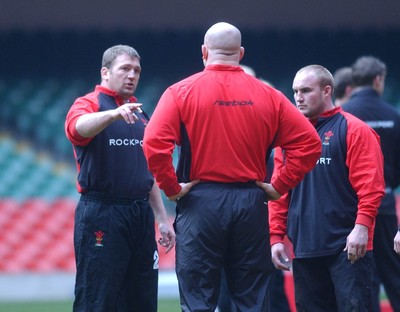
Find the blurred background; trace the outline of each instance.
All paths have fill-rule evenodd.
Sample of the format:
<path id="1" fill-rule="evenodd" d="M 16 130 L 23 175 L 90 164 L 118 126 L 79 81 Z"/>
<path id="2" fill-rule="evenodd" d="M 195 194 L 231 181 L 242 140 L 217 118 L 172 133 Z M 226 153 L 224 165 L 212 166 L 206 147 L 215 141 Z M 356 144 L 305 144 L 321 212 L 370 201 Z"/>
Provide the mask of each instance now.
<path id="1" fill-rule="evenodd" d="M 100 82 L 101 57 L 105 49 L 116 44 L 127 44 L 136 48 L 142 57 L 142 74 L 136 95 L 150 116 L 163 90 L 171 84 L 203 68 L 200 49 L 205 31 L 213 24 L 220 21 L 230 22 L 241 30 L 245 49 L 243 63 L 253 68 L 258 76 L 270 82 L 292 99 L 291 85 L 294 74 L 301 67 L 311 64 L 321 64 L 333 72 L 340 67 L 350 65 L 361 55 L 373 55 L 384 61 L 388 68 L 384 98 L 400 110 L 400 9 L 397 0 L 276 1 L 258 0 L 203 1 L 117 0 L 113 1 L 69 0 L 48 1 L 40 0 L 0 0 L 0 311 L 1 302 L 55 300 L 72 301 L 75 268 L 72 238 L 74 208 L 79 197 L 75 187 L 76 170 L 71 147 L 64 134 L 64 122 L 67 111 L 76 98 L 89 92 Z M 160 254 L 160 297 L 177 298 L 177 288 L 174 273 L 174 255 Z M 165 200 L 172 221 L 175 207 Z"/>

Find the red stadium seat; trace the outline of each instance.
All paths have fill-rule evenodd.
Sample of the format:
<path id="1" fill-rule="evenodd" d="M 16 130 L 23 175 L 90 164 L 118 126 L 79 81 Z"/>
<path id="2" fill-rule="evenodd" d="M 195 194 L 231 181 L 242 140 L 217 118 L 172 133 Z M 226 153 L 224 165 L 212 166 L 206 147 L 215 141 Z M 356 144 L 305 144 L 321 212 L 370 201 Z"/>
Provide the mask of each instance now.
<path id="1" fill-rule="evenodd" d="M 15 273 L 27 271 L 43 272 L 60 271 L 71 271 L 75 270 L 74 254 L 73 247 L 73 220 L 76 203 L 74 200 L 66 199 L 59 199 L 53 202 L 49 202 L 40 198 L 36 198 L 27 200 L 21 203 L 13 200 L 0 200 L 0 223 L 2 231 L 0 233 L 0 272 Z"/>

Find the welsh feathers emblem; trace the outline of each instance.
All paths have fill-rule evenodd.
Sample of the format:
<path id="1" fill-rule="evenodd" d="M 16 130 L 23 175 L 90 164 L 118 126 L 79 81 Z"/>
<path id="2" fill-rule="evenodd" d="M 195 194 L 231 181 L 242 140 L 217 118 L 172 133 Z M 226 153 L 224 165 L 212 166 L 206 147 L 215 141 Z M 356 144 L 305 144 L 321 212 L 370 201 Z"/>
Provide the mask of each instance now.
<path id="1" fill-rule="evenodd" d="M 96 237 L 96 241 L 95 246 L 99 247 L 103 247 L 103 240 L 104 234 L 103 232 L 99 230 L 94 233 Z"/>
<path id="2" fill-rule="evenodd" d="M 324 139 L 322 144 L 325 145 L 329 145 L 330 138 L 334 135 L 332 131 L 331 130 L 329 131 L 324 133 Z"/>

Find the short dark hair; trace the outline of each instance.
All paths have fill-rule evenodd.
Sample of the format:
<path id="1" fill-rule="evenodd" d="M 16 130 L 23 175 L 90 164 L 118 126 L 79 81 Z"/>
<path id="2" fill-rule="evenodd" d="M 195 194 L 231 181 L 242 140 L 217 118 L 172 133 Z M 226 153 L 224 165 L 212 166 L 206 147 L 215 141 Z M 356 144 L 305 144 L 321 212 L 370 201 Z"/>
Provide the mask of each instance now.
<path id="1" fill-rule="evenodd" d="M 349 67 L 343 67 L 336 70 L 333 76 L 334 78 L 334 90 L 333 95 L 336 99 L 340 99 L 344 97 L 347 85 L 348 86 L 352 86 L 352 68 L 348 66 Z"/>
<path id="2" fill-rule="evenodd" d="M 140 57 L 137 51 L 133 48 L 129 46 L 125 45 L 116 45 L 114 46 L 109 48 L 104 52 L 102 60 L 102 67 L 110 68 L 113 62 L 116 58 L 118 56 L 124 54 L 134 57 L 140 60 Z"/>
<path id="3" fill-rule="evenodd" d="M 386 64 L 379 59 L 375 57 L 371 56 L 363 56 L 358 58 L 352 66 L 352 77 L 353 85 L 357 87 L 358 86 L 367 86 L 371 85 L 376 77 L 386 75 L 387 71 Z"/>

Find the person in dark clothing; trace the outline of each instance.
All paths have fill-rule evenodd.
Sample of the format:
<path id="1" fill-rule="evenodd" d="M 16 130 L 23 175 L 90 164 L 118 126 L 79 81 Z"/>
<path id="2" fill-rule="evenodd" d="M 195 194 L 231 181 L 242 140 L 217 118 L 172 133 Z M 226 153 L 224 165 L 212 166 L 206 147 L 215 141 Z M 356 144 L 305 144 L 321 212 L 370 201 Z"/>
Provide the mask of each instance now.
<path id="1" fill-rule="evenodd" d="M 158 270 L 158 253 L 155 238 L 155 219 L 157 220 L 161 236 L 160 243 L 167 248 L 167 253 L 175 244 L 175 234 L 168 220 L 159 189 L 147 167 L 142 147 L 144 130 L 149 119 L 133 95 L 139 81 L 141 70 L 139 53 L 131 47 L 123 45 L 117 45 L 106 50 L 103 55 L 101 74 L 101 85 L 96 86 L 94 91 L 76 100 L 67 114 L 65 125 L 66 135 L 73 145 L 78 171 L 77 186 L 81 196 L 75 212 L 74 237 L 75 254 L 77 267 L 73 308 L 74 312 L 144 311 L 149 312 L 157 312 Z"/>
<path id="2" fill-rule="evenodd" d="M 333 94 L 334 102 L 334 106 L 342 106 L 349 98 L 353 87 L 352 86 L 352 68 L 350 67 L 343 67 L 336 70 L 333 75 L 334 79 L 334 89 Z"/>
<path id="3" fill-rule="evenodd" d="M 188 77 L 167 88 L 160 99 L 145 132 L 144 141 L 144 150 L 150 169 L 162 189 L 170 200 L 177 201 L 175 227 L 177 236 L 176 253 L 176 271 L 179 284 L 182 311 L 214 311 L 217 305 L 221 279 L 221 269 L 225 270 L 227 283 L 236 307 L 242 312 L 268 312 L 268 302 L 266 295 L 269 284 L 272 266 L 269 245 L 267 200 L 279 197 L 297 184 L 315 165 L 321 150 L 320 140 L 315 130 L 282 93 L 244 72 L 239 63 L 245 53 L 241 43 L 241 32 L 229 23 L 216 23 L 206 32 L 202 49 L 204 70 Z M 273 176 L 271 183 L 265 183 L 267 152 L 276 146 L 287 146 L 288 165 Z M 176 144 L 180 147 L 180 156 L 176 174 L 171 156 Z"/>
<path id="4" fill-rule="evenodd" d="M 268 296 L 270 304 L 270 312 L 290 312 L 289 302 L 287 296 L 285 292 L 284 277 L 283 271 L 275 268 L 274 267 L 271 277 L 270 285 L 266 296 Z M 219 299 L 218 302 L 218 312 L 235 312 L 237 311 L 231 297 L 230 291 L 229 291 L 224 270 L 222 270 L 221 286 Z M 267 177 L 265 181 L 269 183 L 271 180 L 273 169 L 273 165 L 274 151 L 272 151 L 270 156 L 267 162 Z"/>
<path id="5" fill-rule="evenodd" d="M 314 126 L 322 139 L 322 154 L 316 165 L 297 186 L 277 200 L 270 201 L 270 228 L 272 260 L 277 268 L 289 270 L 289 259 L 283 243 L 285 233 L 293 244 L 294 258 L 292 264 L 297 312 L 342 311 L 370 311 L 374 261 L 372 253 L 372 244 L 375 218 L 384 193 L 383 158 L 380 148 L 378 135 L 361 120 L 333 105 L 332 96 L 334 82 L 332 74 L 321 65 L 309 65 L 296 72 L 292 87 L 297 108 Z M 277 147 L 275 154 L 275 171 L 286 166 L 286 149 Z"/>
<path id="6" fill-rule="evenodd" d="M 379 311 L 380 286 L 382 283 L 394 312 L 400 312 L 400 260 L 393 249 L 393 241 L 398 229 L 398 223 L 396 211 L 395 189 L 400 185 L 400 114 L 393 106 L 386 102 L 381 97 L 384 91 L 387 68 L 385 63 L 373 56 L 362 56 L 356 60 L 352 66 L 352 82 L 354 88 L 348 101 L 343 105 L 343 109 L 364 121 L 377 132 L 380 137 L 384 161 L 385 195 L 379 208 L 375 226 L 374 245 L 374 256 L 376 267 L 373 302 L 374 312 Z"/>
<path id="7" fill-rule="evenodd" d="M 269 308 L 269 312 L 290 312 L 289 302 L 285 292 L 284 278 L 284 274 L 282 270 L 274 269 L 271 275 L 271 279 L 270 284 L 268 291 L 266 295 L 270 302 Z M 218 312 L 240 312 L 236 308 L 229 291 L 226 279 L 224 269 L 222 272 L 221 286 L 220 295 L 218 301 Z"/>

